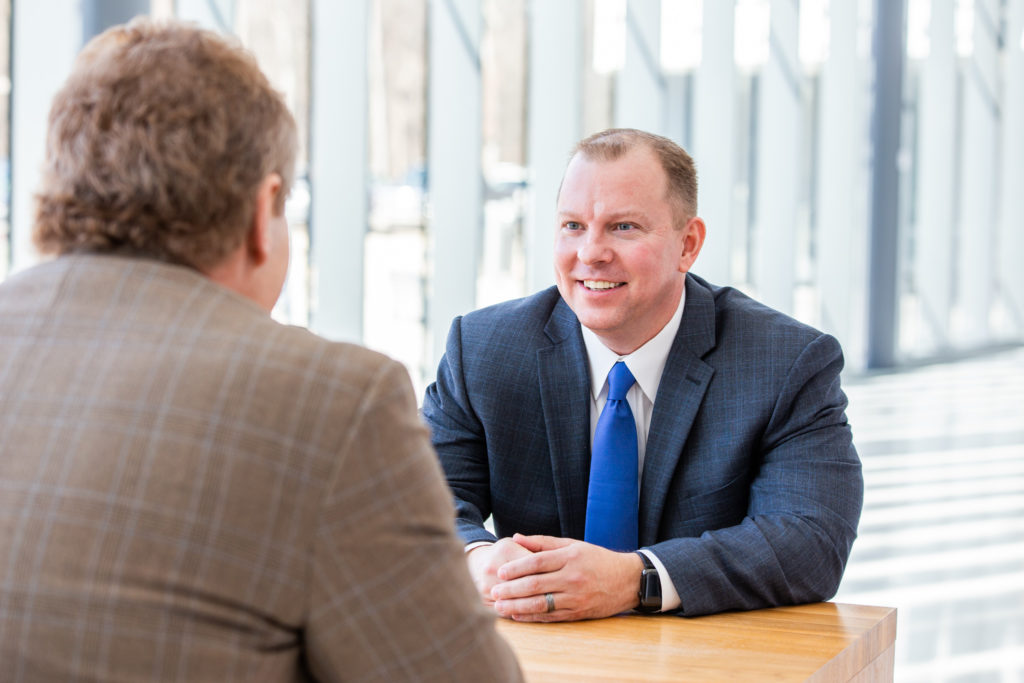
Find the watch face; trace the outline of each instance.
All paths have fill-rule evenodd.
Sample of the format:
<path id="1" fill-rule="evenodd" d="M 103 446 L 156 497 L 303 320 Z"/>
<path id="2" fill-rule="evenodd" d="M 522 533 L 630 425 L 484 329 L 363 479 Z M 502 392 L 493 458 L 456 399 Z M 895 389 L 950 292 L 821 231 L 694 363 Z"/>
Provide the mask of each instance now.
<path id="1" fill-rule="evenodd" d="M 643 562 L 644 567 L 641 573 L 638 595 L 638 605 L 636 611 L 647 613 L 660 611 L 662 602 L 660 575 L 649 557 L 644 553 L 637 551 Z"/>
<path id="2" fill-rule="evenodd" d="M 651 612 L 660 610 L 662 601 L 660 579 L 660 577 L 656 569 L 650 568 L 646 568 L 642 571 L 641 580 L 641 584 L 639 594 L 640 604 L 637 610 L 642 611 Z"/>

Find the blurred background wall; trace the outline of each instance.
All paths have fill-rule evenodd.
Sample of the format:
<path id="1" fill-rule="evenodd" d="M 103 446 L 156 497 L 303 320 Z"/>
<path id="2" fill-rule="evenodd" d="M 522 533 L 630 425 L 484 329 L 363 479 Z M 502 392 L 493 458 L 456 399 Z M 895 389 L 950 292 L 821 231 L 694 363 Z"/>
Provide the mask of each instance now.
<path id="1" fill-rule="evenodd" d="M 5 0 L 0 6 L 0 84 L 0 204 L 0 278 L 38 260 L 31 247 L 32 195 L 42 154 L 47 106 L 84 39 L 135 14 L 183 17 L 236 36 L 252 50 L 293 108 L 301 127 L 300 180 L 289 202 L 294 254 L 290 278 L 275 315 L 333 338 L 361 341 L 405 362 L 419 388 L 431 380 L 452 316 L 552 285 L 553 208 L 560 176 L 574 141 L 611 125 L 643 128 L 671 137 L 694 154 L 700 175 L 700 213 L 708 223 L 708 240 L 694 271 L 718 284 L 732 285 L 839 337 L 851 372 L 913 364 L 1024 342 L 1024 60 L 1024 0 L 188 0 Z"/>

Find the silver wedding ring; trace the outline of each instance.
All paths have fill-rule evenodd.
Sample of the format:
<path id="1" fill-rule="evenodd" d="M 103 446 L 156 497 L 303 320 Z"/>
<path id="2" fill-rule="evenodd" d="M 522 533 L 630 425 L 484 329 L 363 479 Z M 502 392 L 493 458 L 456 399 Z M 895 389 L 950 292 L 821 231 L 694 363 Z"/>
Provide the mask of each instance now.
<path id="1" fill-rule="evenodd" d="M 553 595 L 549 592 L 544 595 L 546 603 L 546 611 L 549 613 L 555 610 L 555 604 Z"/>

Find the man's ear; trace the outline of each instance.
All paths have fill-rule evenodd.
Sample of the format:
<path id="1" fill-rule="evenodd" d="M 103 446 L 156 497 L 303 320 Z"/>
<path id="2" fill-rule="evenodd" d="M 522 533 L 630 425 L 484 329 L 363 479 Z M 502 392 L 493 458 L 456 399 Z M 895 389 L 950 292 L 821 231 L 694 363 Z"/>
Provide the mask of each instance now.
<path id="1" fill-rule="evenodd" d="M 703 245 L 706 234 L 706 227 L 702 219 L 698 217 L 692 217 L 682 229 L 684 234 L 683 236 L 682 249 L 680 256 L 679 268 L 680 272 L 685 273 L 689 271 L 696 259 Z"/>
<path id="2" fill-rule="evenodd" d="M 277 198 L 283 186 L 283 181 L 280 175 L 276 173 L 272 173 L 263 178 L 257 190 L 251 224 L 247 240 L 249 257 L 256 266 L 262 265 L 268 258 L 273 247 L 272 223 L 271 219 L 275 217 L 275 208 L 277 204 Z"/>

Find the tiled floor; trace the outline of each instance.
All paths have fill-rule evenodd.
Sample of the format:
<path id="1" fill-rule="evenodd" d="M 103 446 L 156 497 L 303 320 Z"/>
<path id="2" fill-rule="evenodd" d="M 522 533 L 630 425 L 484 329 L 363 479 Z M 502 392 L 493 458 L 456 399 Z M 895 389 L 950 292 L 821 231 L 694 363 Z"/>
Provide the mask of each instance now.
<path id="1" fill-rule="evenodd" d="M 865 505 L 859 533 L 837 601 L 898 607 L 896 680 L 908 683 L 969 682 L 1024 683 L 1024 349 L 1019 348 L 988 356 L 883 375 L 843 378 L 850 402 L 848 413 L 865 472 Z"/>

